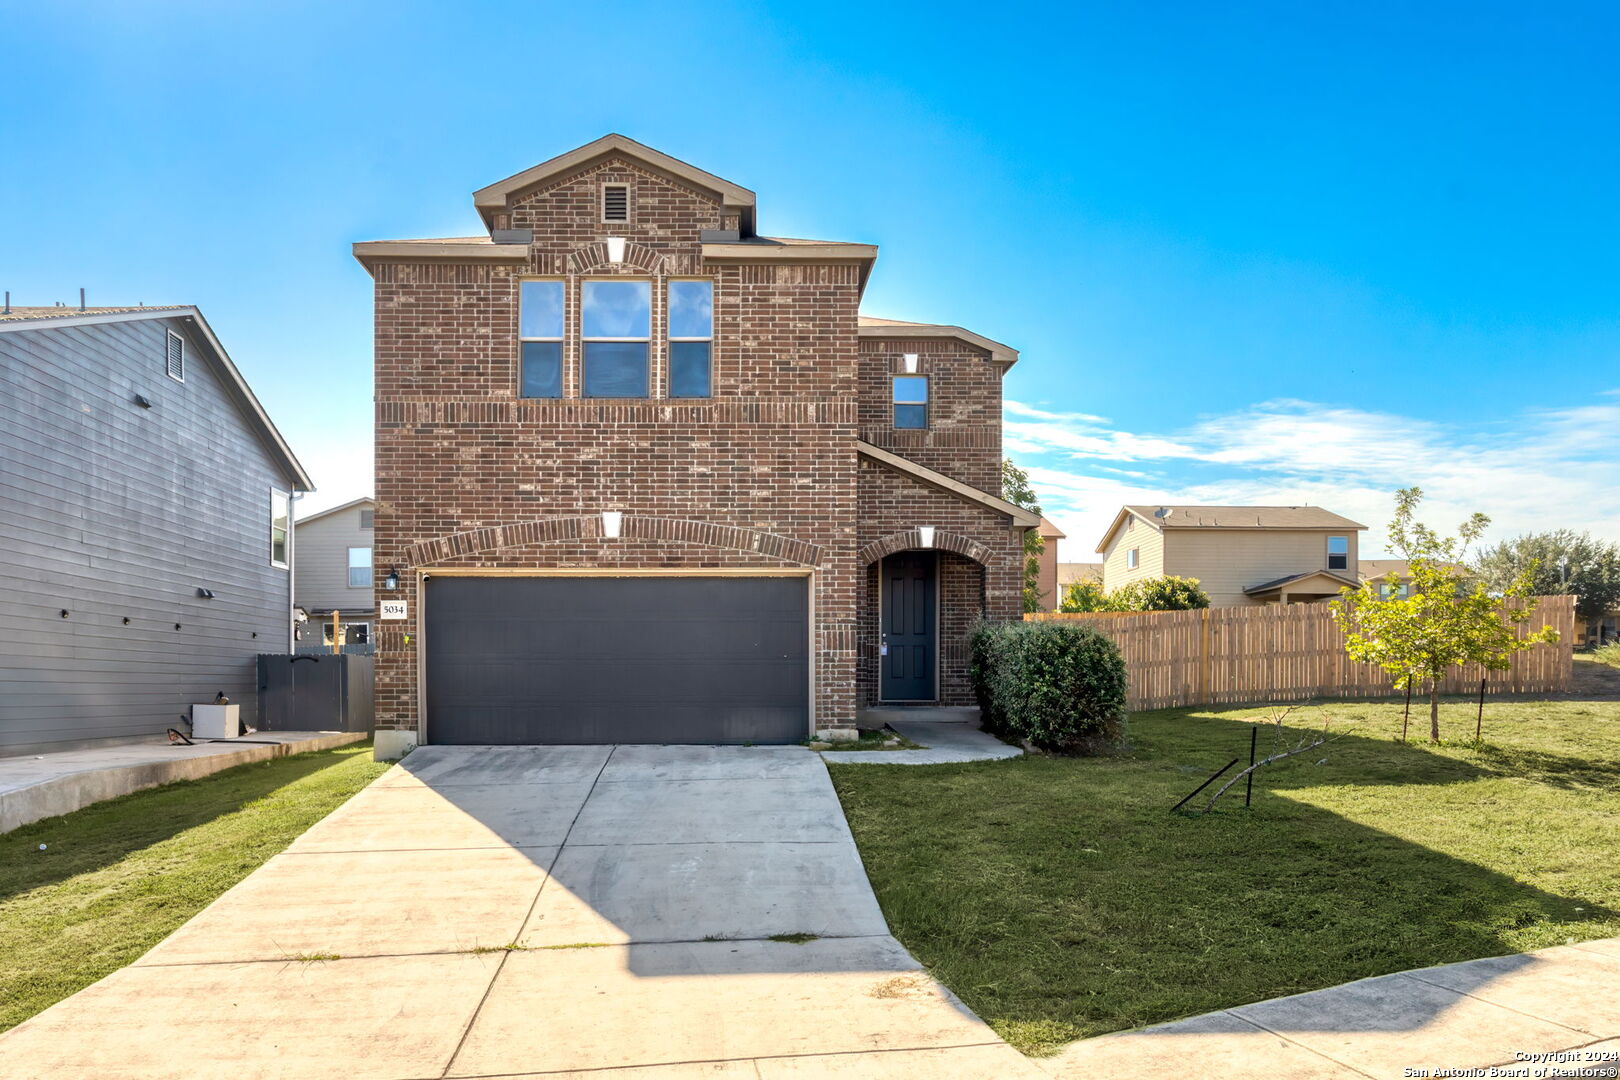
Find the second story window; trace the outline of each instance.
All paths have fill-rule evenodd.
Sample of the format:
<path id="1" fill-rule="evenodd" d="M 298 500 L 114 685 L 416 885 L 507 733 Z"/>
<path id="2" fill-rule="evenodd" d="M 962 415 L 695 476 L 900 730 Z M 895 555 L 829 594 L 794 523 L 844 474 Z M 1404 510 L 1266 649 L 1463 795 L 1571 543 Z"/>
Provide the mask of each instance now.
<path id="1" fill-rule="evenodd" d="M 648 358 L 651 323 L 651 281 L 615 279 L 611 280 L 590 280 L 583 283 L 581 311 L 583 348 L 583 393 L 585 397 L 642 398 L 648 396 Z"/>
<path id="2" fill-rule="evenodd" d="M 348 586 L 352 588 L 369 588 L 372 584 L 372 547 L 349 547 L 348 552 Z"/>
<path id="3" fill-rule="evenodd" d="M 1126 556 L 1126 561 L 1127 569 L 1133 570 L 1139 568 L 1139 548 L 1132 548 L 1127 551 Z"/>
<path id="4" fill-rule="evenodd" d="M 669 396 L 673 398 L 705 398 L 712 395 L 713 292 L 712 281 L 674 280 L 668 286 Z"/>
<path id="5" fill-rule="evenodd" d="M 290 527 L 290 494 L 272 488 L 270 495 L 270 562 L 273 566 L 286 569 L 289 565 Z"/>
<path id="6" fill-rule="evenodd" d="M 924 376 L 894 376 L 892 393 L 894 427 L 898 429 L 925 429 L 928 425 L 928 378 Z"/>
<path id="7" fill-rule="evenodd" d="M 562 352 L 564 332 L 564 282 L 555 280 L 527 280 L 520 284 L 520 340 L 521 360 L 520 393 L 524 398 L 557 398 L 562 396 Z"/>
<path id="8" fill-rule="evenodd" d="M 374 529 L 374 517 L 375 511 L 371 509 L 362 509 L 359 514 L 359 527 L 363 530 L 370 530 Z"/>
<path id="9" fill-rule="evenodd" d="M 1329 536 L 1327 542 L 1328 559 L 1326 567 L 1330 570 L 1347 570 L 1349 565 L 1349 545 L 1347 536 Z"/>

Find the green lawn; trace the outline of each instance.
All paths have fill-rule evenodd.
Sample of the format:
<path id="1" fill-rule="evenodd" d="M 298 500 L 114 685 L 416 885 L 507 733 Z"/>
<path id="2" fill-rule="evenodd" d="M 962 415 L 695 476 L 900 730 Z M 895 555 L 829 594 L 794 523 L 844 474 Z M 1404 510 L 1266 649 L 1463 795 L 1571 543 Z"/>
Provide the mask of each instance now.
<path id="1" fill-rule="evenodd" d="M 899 939 L 1015 1047 L 1038 1055 L 1080 1038 L 1406 969 L 1620 934 L 1620 702 L 1605 702 L 1487 702 L 1485 748 L 1472 749 L 1473 708 L 1460 702 L 1443 706 L 1442 727 L 1456 745 L 1399 744 L 1400 706 L 1357 702 L 1300 710 L 1290 721 L 1320 727 L 1323 712 L 1355 732 L 1330 748 L 1259 774 L 1252 811 L 1228 795 L 1215 815 L 1172 815 L 1169 807 L 1228 759 L 1246 754 L 1252 720 L 1268 715 L 1264 708 L 1170 710 L 1133 717 L 1129 757 L 1079 760 L 1038 757 L 956 766 L 830 766 L 880 902 Z M 1415 706 L 1413 733 L 1427 730 Z"/>
<path id="2" fill-rule="evenodd" d="M 4 1030 L 133 961 L 387 768 L 372 761 L 369 742 L 344 747 L 241 766 L 205 778 L 150 789 L 26 826 L 0 837 L 0 1030 Z"/>

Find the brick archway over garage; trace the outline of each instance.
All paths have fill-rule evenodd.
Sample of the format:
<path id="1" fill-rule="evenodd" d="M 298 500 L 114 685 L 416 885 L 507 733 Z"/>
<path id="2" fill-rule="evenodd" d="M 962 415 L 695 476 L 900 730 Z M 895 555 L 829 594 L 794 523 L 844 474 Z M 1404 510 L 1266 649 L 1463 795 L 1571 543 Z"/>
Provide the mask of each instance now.
<path id="1" fill-rule="evenodd" d="M 859 548 L 858 557 L 862 565 L 870 564 L 897 552 L 914 549 L 949 551 L 963 556 L 983 565 L 989 565 L 993 556 L 991 549 L 983 543 L 963 535 L 938 530 L 934 532 L 932 545 L 924 545 L 920 531 L 914 529 L 886 535 Z"/>
<path id="2" fill-rule="evenodd" d="M 606 536 L 602 514 L 591 513 L 492 526 L 444 536 L 407 547 L 404 554 L 408 566 L 424 567 L 450 559 L 503 548 L 558 542 L 599 539 L 611 542 L 614 538 Z M 624 514 L 621 520 L 619 539 L 655 540 L 710 546 L 759 554 L 803 566 L 818 566 L 822 557 L 820 546 L 764 531 L 696 521 Z"/>

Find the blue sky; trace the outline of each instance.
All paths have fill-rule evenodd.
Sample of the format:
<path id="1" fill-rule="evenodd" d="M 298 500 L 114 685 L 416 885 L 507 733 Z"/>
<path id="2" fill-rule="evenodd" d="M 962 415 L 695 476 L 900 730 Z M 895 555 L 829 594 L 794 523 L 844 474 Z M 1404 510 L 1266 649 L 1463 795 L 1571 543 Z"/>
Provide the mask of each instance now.
<path id="1" fill-rule="evenodd" d="M 1620 11 L 1610 4 L 1399 3 L 899 4 L 209 3 L 28 3 L 2 2 L 7 58 L 0 71 L 0 283 L 20 304 L 73 300 L 82 285 L 93 303 L 197 303 L 319 482 L 311 509 L 363 494 L 369 482 L 370 286 L 347 249 L 352 240 L 477 233 L 472 190 L 609 131 L 622 132 L 758 191 L 763 232 L 879 243 L 882 253 L 864 304 L 868 313 L 965 325 L 1023 350 L 1008 381 L 1008 444 L 1071 537 L 1063 557 L 1083 560 L 1120 501 L 1320 503 L 1375 526 L 1364 547 L 1377 549 L 1393 487 L 1421 484 L 1441 525 L 1483 508 L 1505 533 L 1562 523 L 1620 537 L 1620 81 L 1613 72 Z"/>

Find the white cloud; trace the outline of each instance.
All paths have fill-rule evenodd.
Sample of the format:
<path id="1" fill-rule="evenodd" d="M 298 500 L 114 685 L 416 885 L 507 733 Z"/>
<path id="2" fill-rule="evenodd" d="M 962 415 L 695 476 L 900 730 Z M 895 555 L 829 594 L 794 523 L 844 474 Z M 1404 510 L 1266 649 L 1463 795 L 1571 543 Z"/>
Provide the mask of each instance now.
<path id="1" fill-rule="evenodd" d="M 1593 403 L 1559 410 L 1524 411 L 1496 425 L 1471 428 L 1428 421 L 1396 413 L 1354 409 L 1294 400 L 1273 401 L 1201 420 L 1177 432 L 1129 432 L 1086 414 L 1050 413 L 1009 402 L 1006 445 L 1010 454 L 1028 469 L 1050 517 L 1069 534 L 1064 559 L 1085 560 L 1122 503 L 1309 504 L 1324 506 L 1370 526 L 1362 547 L 1368 557 L 1381 553 L 1394 489 L 1415 485 L 1425 489 L 1424 519 L 1448 531 L 1477 509 L 1493 517 L 1492 538 L 1551 527 L 1569 527 L 1620 540 L 1620 392 L 1609 392 Z"/>

